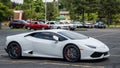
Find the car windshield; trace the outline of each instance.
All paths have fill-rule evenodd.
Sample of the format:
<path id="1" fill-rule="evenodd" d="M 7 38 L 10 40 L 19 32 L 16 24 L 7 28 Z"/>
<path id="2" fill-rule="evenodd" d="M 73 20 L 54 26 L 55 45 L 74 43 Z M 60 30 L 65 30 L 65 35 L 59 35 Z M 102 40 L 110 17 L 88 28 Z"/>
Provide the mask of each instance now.
<path id="1" fill-rule="evenodd" d="M 26 23 L 27 23 L 27 21 L 21 20 L 21 22 Z"/>
<path id="2" fill-rule="evenodd" d="M 39 24 L 44 24 L 44 22 L 39 22 Z"/>
<path id="3" fill-rule="evenodd" d="M 60 31 L 62 32 L 58 32 L 58 33 L 63 35 L 69 38 L 74 40 L 79 39 L 86 39 L 90 38 L 86 36 L 75 32 L 69 31 Z"/>
<path id="4" fill-rule="evenodd" d="M 55 22 L 55 24 L 61 24 L 59 22 Z"/>
<path id="5" fill-rule="evenodd" d="M 99 22 L 99 24 L 103 25 L 103 22 Z"/>
<path id="6" fill-rule="evenodd" d="M 79 22 L 73 22 L 73 24 L 82 24 Z"/>

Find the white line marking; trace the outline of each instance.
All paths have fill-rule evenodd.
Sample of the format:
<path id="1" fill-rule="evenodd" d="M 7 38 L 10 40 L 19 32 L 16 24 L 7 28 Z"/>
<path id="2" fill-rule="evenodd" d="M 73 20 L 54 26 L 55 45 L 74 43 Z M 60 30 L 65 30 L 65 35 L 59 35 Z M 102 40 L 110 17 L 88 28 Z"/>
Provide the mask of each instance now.
<path id="1" fill-rule="evenodd" d="M 0 62 L 7 62 L 12 64 L 13 63 L 31 63 L 43 65 L 48 65 L 46 64 L 54 65 L 67 66 L 82 67 L 83 68 L 104 68 L 104 66 L 92 66 L 84 65 L 72 64 L 63 63 L 59 63 L 47 62 L 42 62 L 38 63 L 40 62 L 35 62 L 27 60 L 15 60 L 17 61 L 13 60 L 9 61 L 11 60 L 0 60 Z"/>
<path id="2" fill-rule="evenodd" d="M 49 62 L 45 63 L 46 64 L 58 65 L 69 66 L 79 67 L 86 68 L 104 68 L 104 66 L 92 66 L 84 65 L 72 64 L 67 64 L 63 63 L 65 64 L 61 63 L 49 63 L 51 62 L 47 63 Z"/>

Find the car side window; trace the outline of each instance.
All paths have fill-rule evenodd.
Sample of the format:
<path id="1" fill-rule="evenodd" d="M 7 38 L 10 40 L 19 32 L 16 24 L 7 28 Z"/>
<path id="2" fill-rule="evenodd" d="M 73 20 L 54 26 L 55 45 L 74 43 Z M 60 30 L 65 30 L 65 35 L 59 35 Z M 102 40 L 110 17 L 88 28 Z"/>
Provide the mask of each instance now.
<path id="1" fill-rule="evenodd" d="M 34 24 L 38 24 L 36 21 Z"/>
<path id="2" fill-rule="evenodd" d="M 45 23 L 48 24 L 49 24 L 49 22 Z"/>
<path id="3" fill-rule="evenodd" d="M 50 22 L 50 24 L 54 24 L 54 22 Z"/>
<path id="4" fill-rule="evenodd" d="M 59 39 L 59 41 L 64 41 L 68 39 L 60 35 L 54 33 L 53 35 L 57 36 Z"/>
<path id="5" fill-rule="evenodd" d="M 15 23 L 19 22 L 17 20 L 13 20 L 14 24 Z"/>
<path id="6" fill-rule="evenodd" d="M 39 38 L 49 40 L 54 40 L 53 37 L 53 35 L 49 32 L 38 32 L 36 33 L 35 33 L 28 35 L 36 38 Z"/>
<path id="7" fill-rule="evenodd" d="M 59 41 L 62 41 L 67 40 L 67 39 L 57 34 L 50 32 L 35 32 L 37 33 L 33 33 L 28 36 L 31 36 L 37 38 L 49 40 L 54 40 L 53 37 L 54 36 L 55 36 L 59 37 Z"/>

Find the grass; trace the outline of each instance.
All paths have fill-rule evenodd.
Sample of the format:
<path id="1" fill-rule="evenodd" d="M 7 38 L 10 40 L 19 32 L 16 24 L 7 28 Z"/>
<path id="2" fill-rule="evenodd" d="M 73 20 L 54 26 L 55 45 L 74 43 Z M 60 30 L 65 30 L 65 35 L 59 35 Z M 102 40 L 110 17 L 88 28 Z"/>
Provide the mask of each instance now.
<path id="1" fill-rule="evenodd" d="M 107 28 L 120 28 L 120 25 L 111 25 Z"/>
<path id="2" fill-rule="evenodd" d="M 79 31 L 86 31 L 88 29 L 86 28 L 77 28 L 74 30 Z"/>

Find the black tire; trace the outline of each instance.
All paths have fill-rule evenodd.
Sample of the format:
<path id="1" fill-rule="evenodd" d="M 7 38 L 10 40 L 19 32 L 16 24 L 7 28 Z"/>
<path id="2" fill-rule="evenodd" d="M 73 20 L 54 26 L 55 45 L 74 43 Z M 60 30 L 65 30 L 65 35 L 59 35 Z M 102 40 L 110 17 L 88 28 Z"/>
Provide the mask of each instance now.
<path id="1" fill-rule="evenodd" d="M 57 29 L 61 29 L 61 27 L 57 27 Z"/>
<path id="2" fill-rule="evenodd" d="M 45 27 L 42 27 L 41 30 L 45 30 Z"/>
<path id="3" fill-rule="evenodd" d="M 26 28 L 29 30 L 31 30 L 31 28 L 29 27 Z"/>
<path id="4" fill-rule="evenodd" d="M 70 28 L 70 30 L 74 31 L 76 29 L 74 28 Z"/>
<path id="5" fill-rule="evenodd" d="M 64 48 L 63 53 L 63 55 L 64 59 L 70 62 L 74 62 L 79 61 L 81 56 L 80 51 L 78 47 L 74 45 L 68 45 Z"/>
<path id="6" fill-rule="evenodd" d="M 13 29 L 14 27 L 15 26 L 10 26 L 10 29 Z"/>
<path id="7" fill-rule="evenodd" d="M 9 57 L 12 59 L 17 59 L 21 58 L 22 51 L 20 45 L 18 43 L 14 42 L 13 42 L 9 44 L 7 48 Z"/>

